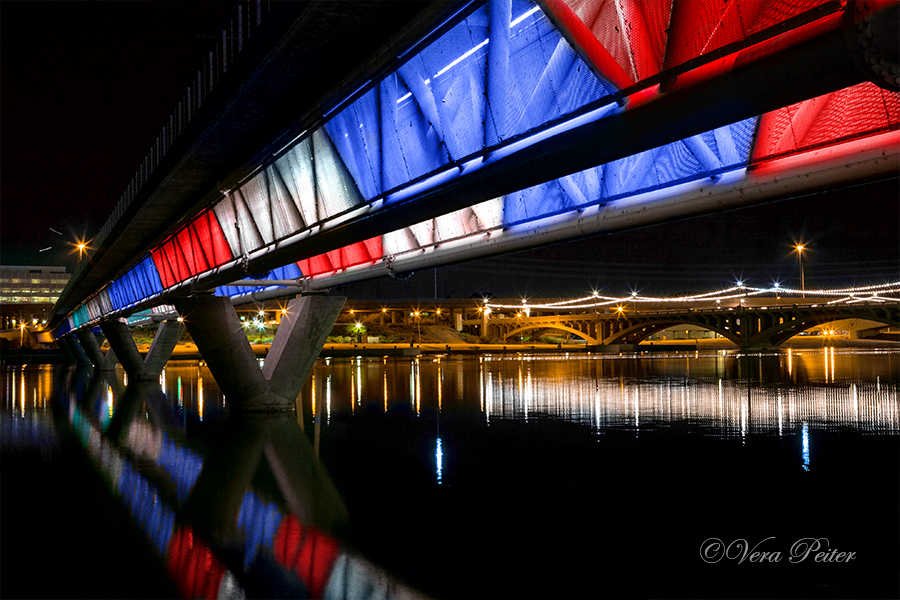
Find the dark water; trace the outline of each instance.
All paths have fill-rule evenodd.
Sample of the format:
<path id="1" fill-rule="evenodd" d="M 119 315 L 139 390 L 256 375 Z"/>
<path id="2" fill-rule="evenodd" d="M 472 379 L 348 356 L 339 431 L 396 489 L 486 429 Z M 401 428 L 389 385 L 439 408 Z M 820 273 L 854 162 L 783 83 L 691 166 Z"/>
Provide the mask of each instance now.
<path id="1" fill-rule="evenodd" d="M 900 583 L 900 353 L 821 349 L 764 356 L 705 355 L 695 356 L 504 355 L 321 359 L 302 393 L 302 425 L 348 507 L 351 522 L 346 544 L 414 587 L 434 597 L 898 597 Z M 19 448 L 53 448 L 60 425 L 50 410 L 59 387 L 60 366 L 6 367 L 3 373 L 0 431 L 5 457 Z M 171 361 L 160 378 L 171 423 L 182 429 L 198 453 L 214 444 L 227 419 L 228 406 L 205 365 Z M 107 384 L 92 408 L 102 425 L 114 416 L 119 401 Z M 76 395 L 91 385 L 89 378 L 71 384 Z M 13 492 L 3 486 L 4 510 Z"/>

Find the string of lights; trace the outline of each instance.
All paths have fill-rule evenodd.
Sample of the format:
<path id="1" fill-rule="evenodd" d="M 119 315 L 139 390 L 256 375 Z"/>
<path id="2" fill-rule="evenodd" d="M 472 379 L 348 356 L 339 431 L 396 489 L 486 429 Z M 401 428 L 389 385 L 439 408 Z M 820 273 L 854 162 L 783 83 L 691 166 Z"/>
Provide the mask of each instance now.
<path id="1" fill-rule="evenodd" d="M 891 297 L 884 294 L 900 293 L 900 281 L 888 283 L 849 288 L 814 290 L 801 290 L 782 287 L 778 284 L 765 288 L 747 286 L 740 281 L 734 286 L 716 291 L 698 294 L 669 297 L 653 297 L 641 296 L 636 290 L 629 295 L 617 297 L 600 295 L 596 290 L 590 296 L 553 302 L 535 304 L 523 299 L 521 304 L 506 304 L 484 301 L 483 308 L 491 310 L 498 309 L 514 309 L 519 310 L 542 309 L 546 310 L 561 309 L 587 309 L 625 303 L 684 303 L 689 302 L 734 300 L 754 296 L 773 294 L 779 297 L 804 296 L 823 297 L 840 297 L 826 304 L 853 303 L 865 301 L 888 302 L 900 302 L 900 298 Z"/>

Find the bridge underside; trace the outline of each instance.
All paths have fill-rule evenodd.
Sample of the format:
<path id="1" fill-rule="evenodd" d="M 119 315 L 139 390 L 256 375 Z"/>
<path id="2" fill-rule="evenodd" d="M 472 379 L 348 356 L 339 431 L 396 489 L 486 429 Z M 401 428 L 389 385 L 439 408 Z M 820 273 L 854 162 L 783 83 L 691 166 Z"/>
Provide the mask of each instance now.
<path id="1" fill-rule="evenodd" d="M 876 34 L 896 37 L 898 4 L 876 12 L 810 0 L 778 16 L 736 2 L 737 16 L 717 4 L 702 16 L 678 1 L 670 6 L 617 4 L 623 15 L 586 3 L 496 0 L 460 6 L 449 16 L 436 7 L 407 28 L 393 60 L 382 56 L 377 74 L 317 117 L 293 123 L 290 138 L 267 159 L 217 178 L 227 189 L 193 189 L 180 198 L 169 196 L 184 164 L 171 157 L 138 193 L 146 210 L 175 203 L 188 210 L 179 227 L 155 234 L 150 252 L 140 257 L 123 246 L 144 223 L 124 218 L 63 295 L 52 321 L 57 335 L 202 291 L 246 299 L 326 288 L 335 285 L 763 201 L 857 181 L 896 177 L 900 160 L 900 96 L 864 79 L 896 90 L 889 53 L 860 61 L 872 47 L 847 50 Z M 295 47 L 285 56 L 275 52 L 263 63 L 288 69 Z M 248 276 L 269 278 L 250 288 L 226 285 Z M 286 35 L 301 36 L 316 20 L 309 15 Z M 698 28 L 706 18 L 720 23 L 709 40 Z M 184 152 L 202 152 L 204 141 L 198 137 Z M 613 26 L 622 17 L 631 25 L 625 32 Z M 876 72 L 863 70 L 859 63 L 876 64 Z"/>

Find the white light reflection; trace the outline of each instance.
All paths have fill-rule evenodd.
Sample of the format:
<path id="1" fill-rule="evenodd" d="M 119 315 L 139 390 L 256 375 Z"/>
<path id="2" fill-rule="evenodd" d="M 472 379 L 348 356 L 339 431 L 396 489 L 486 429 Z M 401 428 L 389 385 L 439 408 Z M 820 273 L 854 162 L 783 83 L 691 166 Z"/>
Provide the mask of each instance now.
<path id="1" fill-rule="evenodd" d="M 778 429 L 778 433 L 779 439 L 783 434 L 783 408 L 782 395 L 780 391 L 777 394 L 777 411 Z"/>
<path id="2" fill-rule="evenodd" d="M 801 431 L 802 441 L 802 458 L 803 462 L 802 466 L 805 471 L 809 471 L 810 458 L 809 445 L 809 430 L 808 423 L 803 422 Z"/>
<path id="3" fill-rule="evenodd" d="M 442 446 L 442 440 L 439 436 L 436 440 L 436 480 L 438 485 L 442 484 L 443 455 Z"/>
<path id="4" fill-rule="evenodd" d="M 331 412 L 331 403 L 332 381 L 332 377 L 330 374 L 326 376 L 326 413 L 327 415 L 326 420 L 326 424 L 330 424 Z"/>
<path id="5" fill-rule="evenodd" d="M 619 426 L 637 429 L 648 424 L 687 420 L 702 425 L 717 425 L 716 435 L 745 439 L 751 431 L 783 436 L 799 429 L 801 421 L 814 428 L 848 425 L 864 431 L 896 430 L 900 419 L 900 390 L 896 383 L 858 381 L 844 386 L 824 382 L 821 374 L 817 382 L 797 387 L 786 379 L 783 384 L 754 388 L 749 396 L 746 381 L 698 377 L 698 364 L 692 365 L 694 376 L 690 381 L 676 375 L 667 383 L 663 381 L 648 382 L 637 378 L 615 377 L 598 377 L 594 374 L 568 374 L 562 379 L 549 363 L 546 369 L 542 363 L 551 361 L 539 356 L 529 356 L 524 359 L 513 357 L 482 362 L 479 375 L 482 408 L 487 423 L 496 418 L 521 419 L 526 412 L 530 421 L 537 413 L 591 425 Z M 627 358 L 570 356 L 567 365 L 574 368 L 573 362 L 597 360 L 610 364 Z M 523 360 L 521 381 L 515 372 L 504 378 L 503 362 L 516 369 Z M 667 359 L 653 359 L 654 364 L 663 365 Z M 707 369 L 715 373 L 715 363 L 711 362 Z M 820 359 L 815 354 L 810 357 L 817 363 Z M 494 401 L 499 393 L 502 403 Z"/>

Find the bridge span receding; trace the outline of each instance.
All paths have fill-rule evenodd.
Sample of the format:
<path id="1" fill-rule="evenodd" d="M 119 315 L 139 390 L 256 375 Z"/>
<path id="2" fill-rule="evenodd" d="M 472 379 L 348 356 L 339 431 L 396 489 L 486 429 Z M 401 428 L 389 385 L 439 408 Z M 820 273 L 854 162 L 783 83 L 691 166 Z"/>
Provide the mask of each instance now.
<path id="1" fill-rule="evenodd" d="M 775 350 L 792 337 L 825 324 L 845 320 L 872 322 L 900 329 L 900 282 L 852 291 L 808 291 L 738 287 L 708 294 L 675 298 L 645 298 L 636 294 L 620 298 L 606 298 L 595 295 L 575 300 L 548 302 L 526 300 L 516 303 L 486 299 L 477 310 L 477 318 L 464 321 L 464 325 L 483 336 L 507 340 L 542 331 L 555 331 L 576 335 L 592 346 L 636 345 L 657 333 L 681 325 L 700 327 L 728 340 L 744 351 Z"/>
<path id="2" fill-rule="evenodd" d="M 254 290 L 286 295 L 610 231 L 881 177 L 897 177 L 900 103 L 885 55 L 874 58 L 875 71 L 864 71 L 846 45 L 897 19 L 896 5 L 812 3 L 780 17 L 750 11 L 720 39 L 686 42 L 700 17 L 687 17 L 678 3 L 662 10 L 673 25 L 663 33 L 645 22 L 645 33 L 663 36 L 666 43 L 657 51 L 630 34 L 617 41 L 646 63 L 632 63 L 604 38 L 609 15 L 586 15 L 564 2 L 529 3 L 497 0 L 453 5 L 439 3 L 395 20 L 393 38 L 374 62 L 361 61 L 346 83 L 328 89 L 327 100 L 298 107 L 278 136 L 255 147 L 249 141 L 208 171 L 217 181 L 185 189 L 172 183 L 190 176 L 189 154 L 209 156 L 212 131 L 243 110 L 261 79 L 289 73 L 303 47 L 297 40 L 320 29 L 329 3 L 314 3 L 247 69 L 245 80 L 218 101 L 207 100 L 209 131 L 158 160 L 154 177 L 143 177 L 129 208 L 168 215 L 154 226 L 122 214 L 60 299 L 51 323 L 57 336 L 183 296 L 213 290 L 219 295 L 246 296 L 245 289 L 226 286 L 249 275 L 294 284 L 277 290 L 276 282 L 260 282 Z M 873 107 L 836 127 L 826 125 L 849 104 Z"/>

